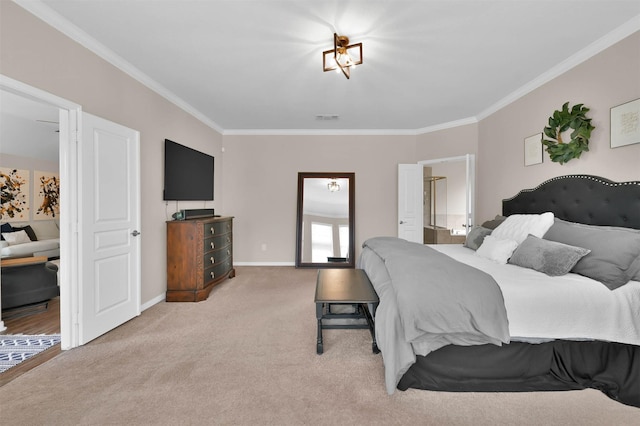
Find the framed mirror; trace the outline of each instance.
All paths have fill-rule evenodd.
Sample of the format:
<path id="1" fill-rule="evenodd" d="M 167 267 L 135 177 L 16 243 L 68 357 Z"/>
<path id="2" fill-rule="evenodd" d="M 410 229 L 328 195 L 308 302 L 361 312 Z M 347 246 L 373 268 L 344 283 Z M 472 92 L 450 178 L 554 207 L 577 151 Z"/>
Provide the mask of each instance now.
<path id="1" fill-rule="evenodd" d="M 297 210 L 296 254 L 296 267 L 331 268 L 355 268 L 355 233 L 354 229 L 355 201 L 355 173 L 347 172 L 336 172 L 332 173 L 318 172 L 299 172 L 298 177 Z"/>

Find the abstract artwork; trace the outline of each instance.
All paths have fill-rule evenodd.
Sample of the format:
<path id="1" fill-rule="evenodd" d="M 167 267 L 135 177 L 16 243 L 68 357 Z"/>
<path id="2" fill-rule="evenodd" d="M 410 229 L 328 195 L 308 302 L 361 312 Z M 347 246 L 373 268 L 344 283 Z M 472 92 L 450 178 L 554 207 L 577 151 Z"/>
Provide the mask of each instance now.
<path id="1" fill-rule="evenodd" d="M 29 170 L 22 170 L 3 167 L 0 167 L 0 190 L 1 194 L 0 215 L 0 219 L 4 221 L 29 221 L 30 198 Z"/>
<path id="2" fill-rule="evenodd" d="M 58 173 L 50 172 L 34 171 L 34 220 L 50 220 L 59 217 L 59 203 L 60 185 Z"/>

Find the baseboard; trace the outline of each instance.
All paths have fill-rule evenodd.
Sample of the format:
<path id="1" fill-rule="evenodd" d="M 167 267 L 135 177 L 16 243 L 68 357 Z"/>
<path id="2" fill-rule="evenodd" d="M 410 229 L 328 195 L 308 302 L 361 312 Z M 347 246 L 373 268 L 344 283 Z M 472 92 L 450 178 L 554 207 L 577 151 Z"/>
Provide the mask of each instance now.
<path id="1" fill-rule="evenodd" d="M 164 293 L 160 295 L 159 295 L 147 302 L 141 305 L 141 311 L 145 311 L 145 310 L 150 308 L 156 304 L 164 301 L 165 299 L 165 295 Z"/>

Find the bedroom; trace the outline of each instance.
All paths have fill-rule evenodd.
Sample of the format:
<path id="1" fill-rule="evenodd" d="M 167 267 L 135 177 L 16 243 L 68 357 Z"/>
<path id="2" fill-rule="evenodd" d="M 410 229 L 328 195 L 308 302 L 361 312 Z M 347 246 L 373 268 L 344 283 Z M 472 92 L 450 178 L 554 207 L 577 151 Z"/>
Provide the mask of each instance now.
<path id="1" fill-rule="evenodd" d="M 89 111 L 139 129 L 144 136 L 143 188 L 144 222 L 142 303 L 151 305 L 163 299 L 165 278 L 163 268 L 156 267 L 155 259 L 164 256 L 164 226 L 166 207 L 160 199 L 162 154 L 160 142 L 170 133 L 177 141 L 188 140 L 203 149 L 212 144 L 219 156 L 224 146 L 224 163 L 216 172 L 216 194 L 221 194 L 212 205 L 217 212 L 236 216 L 235 257 L 237 263 L 273 265 L 292 263 L 294 254 L 295 192 L 295 172 L 307 169 L 351 170 L 355 172 L 358 186 L 356 240 L 360 243 L 368 237 L 379 234 L 392 235 L 396 232 L 396 164 L 474 153 L 478 159 L 477 220 L 487 219 L 498 213 L 500 200 L 522 188 L 531 187 L 550 177 L 572 173 L 590 173 L 618 181 L 637 179 L 637 163 L 640 156 L 640 145 L 610 150 L 608 143 L 608 112 L 611 107 L 639 97 L 637 31 L 579 65 L 477 122 L 415 135 L 223 135 L 193 118 L 46 25 L 15 4 L 2 2 L 2 74 L 81 103 Z M 578 160 L 562 166 L 548 162 L 532 167 L 523 167 L 521 154 L 523 139 L 539 131 L 551 112 L 568 100 L 585 103 L 592 108 L 598 130 L 593 134 L 591 151 Z M 91 75 L 102 75 L 117 87 L 105 102 L 96 101 L 106 94 L 97 80 L 85 78 L 79 70 L 73 77 L 84 83 L 78 89 L 59 74 L 42 72 L 43 57 L 50 64 L 78 63 Z M 62 52 L 63 60 L 54 58 L 54 51 Z M 122 109 L 124 99 L 131 103 Z M 169 214 L 176 209 L 170 205 Z"/>

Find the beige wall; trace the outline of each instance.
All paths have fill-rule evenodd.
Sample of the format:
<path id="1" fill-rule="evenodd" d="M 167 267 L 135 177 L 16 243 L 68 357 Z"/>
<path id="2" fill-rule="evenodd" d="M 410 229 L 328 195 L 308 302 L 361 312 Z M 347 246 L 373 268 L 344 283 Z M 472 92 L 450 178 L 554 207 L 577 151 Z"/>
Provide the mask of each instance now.
<path id="1" fill-rule="evenodd" d="M 640 31 L 632 35 L 530 93 L 480 122 L 478 144 L 479 148 L 478 163 L 477 222 L 490 218 L 501 211 L 501 200 L 516 194 L 520 189 L 534 187 L 545 180 L 560 175 L 582 173 L 605 177 L 615 181 L 640 180 L 640 144 L 610 149 L 610 108 L 640 97 Z M 590 109 L 588 114 L 596 128 L 592 133 L 589 151 L 563 165 L 551 162 L 545 151 L 542 164 L 524 167 L 524 138 L 541 132 L 548 123 L 548 117 L 568 100 L 571 106 L 581 102 Z"/>
<path id="2" fill-rule="evenodd" d="M 141 162 L 142 302 L 145 303 L 164 294 L 166 290 L 166 239 L 165 222 L 175 210 L 175 201 L 166 206 L 162 198 L 164 153 L 163 149 L 164 139 L 168 138 L 215 156 L 216 160 L 215 192 L 216 202 L 207 202 L 206 207 L 216 207 L 221 204 L 223 194 L 221 153 L 222 139 L 221 135 L 116 68 L 46 24 L 12 2 L 0 0 L 0 73 L 6 76 L 43 90 L 81 105 L 84 111 L 141 131 Z M 192 203 L 180 202 L 180 208 L 202 208 L 204 203 Z"/>
<path id="3" fill-rule="evenodd" d="M 141 131 L 142 241 L 142 303 L 164 294 L 166 287 L 165 254 L 165 222 L 176 209 L 175 203 L 166 206 L 162 199 L 163 139 L 168 138 L 216 156 L 215 201 L 205 204 L 222 214 L 235 216 L 234 261 L 247 263 L 294 262 L 297 171 L 335 171 L 356 172 L 356 257 L 364 239 L 378 235 L 397 235 L 397 164 L 467 154 L 477 154 L 477 221 L 491 217 L 500 210 L 500 199 L 513 195 L 519 189 L 536 185 L 547 178 L 568 173 L 590 173 L 618 180 L 640 179 L 640 144 L 609 150 L 609 107 L 640 97 L 640 34 L 635 34 L 478 123 L 412 136 L 222 136 L 147 88 L 11 2 L 0 1 L 0 73 L 82 105 L 85 111 Z M 566 101 L 585 103 L 590 109 L 596 129 L 591 140 L 591 151 L 563 166 L 547 161 L 537 166 L 523 167 L 523 139 L 541 131 L 551 113 Z M 179 208 L 201 208 L 204 203 L 180 203 Z"/>
<path id="4" fill-rule="evenodd" d="M 294 263 L 295 256 L 297 172 L 355 172 L 355 221 L 356 259 L 364 239 L 378 235 L 397 235 L 397 164 L 415 162 L 415 136 L 291 136 L 224 136 L 224 214 L 235 216 L 234 227 L 234 262 L 248 263 Z M 261 249 L 264 243 L 267 248 L 266 252 Z"/>

